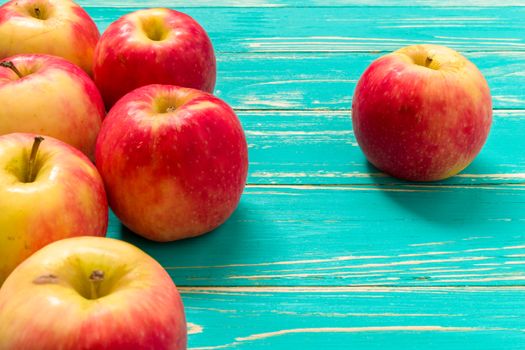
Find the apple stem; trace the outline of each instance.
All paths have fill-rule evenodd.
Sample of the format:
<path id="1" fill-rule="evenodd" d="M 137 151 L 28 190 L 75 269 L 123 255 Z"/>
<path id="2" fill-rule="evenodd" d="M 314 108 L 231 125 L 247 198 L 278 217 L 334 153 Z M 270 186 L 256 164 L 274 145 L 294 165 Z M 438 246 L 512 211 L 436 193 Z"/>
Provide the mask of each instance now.
<path id="1" fill-rule="evenodd" d="M 30 156 L 29 159 L 28 170 L 27 174 L 26 183 L 34 182 L 36 175 L 34 172 L 36 160 L 36 158 L 40 144 L 45 139 L 41 136 L 36 136 L 33 143 Z"/>
<path id="2" fill-rule="evenodd" d="M 425 61 L 425 66 L 428 67 L 430 66 L 431 63 L 432 65 L 433 59 L 432 57 L 427 57 Z"/>
<path id="3" fill-rule="evenodd" d="M 90 299 L 98 299 L 99 295 L 100 284 L 101 284 L 104 279 L 104 272 L 100 270 L 94 270 L 89 277 L 90 282 Z"/>
<path id="4" fill-rule="evenodd" d="M 22 78 L 23 76 L 22 74 L 11 61 L 2 61 L 4 62 L 0 62 L 0 66 L 3 67 L 11 69 L 12 71 L 16 73 L 19 78 Z"/>
<path id="5" fill-rule="evenodd" d="M 35 14 L 39 20 L 41 17 L 41 12 L 39 8 L 37 7 L 35 7 L 34 10 Z"/>
<path id="6" fill-rule="evenodd" d="M 173 106 L 169 106 L 166 110 L 166 113 L 171 113 L 176 111 L 177 109 L 177 108 Z"/>

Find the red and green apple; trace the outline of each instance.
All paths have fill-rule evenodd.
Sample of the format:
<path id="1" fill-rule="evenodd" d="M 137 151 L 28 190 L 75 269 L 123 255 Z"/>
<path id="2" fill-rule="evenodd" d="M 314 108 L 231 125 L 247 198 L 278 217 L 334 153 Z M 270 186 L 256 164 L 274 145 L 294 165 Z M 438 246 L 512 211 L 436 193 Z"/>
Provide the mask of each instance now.
<path id="1" fill-rule="evenodd" d="M 433 181 L 447 178 L 456 174 L 469 165 L 480 151 L 488 136 L 492 119 L 492 107 L 490 90 L 486 81 L 476 66 L 466 58 L 450 48 L 434 45 L 416 45 L 406 47 L 378 58 L 366 70 L 359 80 L 353 97 L 352 110 L 353 129 L 359 145 L 370 163 L 386 173 L 399 178 L 417 181 Z"/>
<path id="2" fill-rule="evenodd" d="M 0 286 L 14 268 L 34 252 L 53 241 L 68 237 L 88 235 L 105 236 L 108 222 L 108 207 L 102 179 L 91 161 L 76 149 L 58 140 L 48 137 L 37 137 L 32 134 L 15 133 L 1 136 L 0 137 Z M 0 336 L 3 342 L 6 339 Z"/>
<path id="3" fill-rule="evenodd" d="M 110 206 L 121 221 L 133 231 L 147 238 L 158 241 L 170 241 L 200 235 L 214 229 L 224 222 L 235 210 L 243 191 L 247 174 L 248 160 L 246 139 L 240 122 L 233 110 L 219 98 L 199 90 L 168 85 L 154 84 L 137 89 L 123 97 L 111 110 L 102 125 L 96 148 L 96 163 L 106 186 Z"/>
<path id="4" fill-rule="evenodd" d="M 81 7 L 70 0 L 12 0 L 7 2 L 0 7 L 0 59 L 19 54 L 27 54 L 36 53 L 60 56 L 79 66 L 90 75 L 92 72 L 92 65 L 94 50 L 100 36 L 97 26 L 90 17 Z"/>
<path id="5" fill-rule="evenodd" d="M 44 350 L 72 350 L 76 349 L 93 350 L 103 349 L 120 350 L 136 349 L 177 350 L 186 349 L 186 325 L 183 305 L 176 287 L 167 272 L 155 260 L 139 249 L 128 243 L 108 238 L 94 237 L 75 237 L 54 242 L 39 250 L 15 269 L 0 289 L 0 347 L 5 350 L 35 349 Z"/>
<path id="6" fill-rule="evenodd" d="M 36 133 L 55 137 L 77 148 L 89 157 L 93 157 L 96 140 L 105 112 L 103 101 L 94 83 L 86 73 L 73 64 L 61 58 L 55 56 L 35 54 L 24 54 L 11 57 L 0 62 L 0 135 L 16 132 Z"/>
<path id="7" fill-rule="evenodd" d="M 193 88 L 212 93 L 216 79 L 216 62 L 212 44 L 205 30 L 191 17 L 183 13 L 165 8 L 152 8 L 133 12 L 125 15 L 110 25 L 103 34 L 96 48 L 94 58 L 94 79 L 104 99 L 108 109 L 120 98 L 127 93 L 139 87 L 151 84 L 167 84 Z"/>

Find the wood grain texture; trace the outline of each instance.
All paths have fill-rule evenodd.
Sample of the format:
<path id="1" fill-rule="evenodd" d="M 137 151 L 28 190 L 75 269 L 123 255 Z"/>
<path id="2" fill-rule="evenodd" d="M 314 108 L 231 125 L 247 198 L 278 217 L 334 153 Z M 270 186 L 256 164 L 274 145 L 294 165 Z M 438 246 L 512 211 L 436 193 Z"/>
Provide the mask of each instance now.
<path id="1" fill-rule="evenodd" d="M 129 11 L 145 7 L 167 6 L 185 11 L 203 25 L 213 41 L 218 61 L 218 82 L 215 93 L 235 108 L 245 128 L 251 157 L 248 184 L 237 211 L 221 228 L 199 238 L 164 244 L 147 241 L 125 229 L 112 213 L 107 235 L 129 241 L 149 253 L 165 267 L 182 292 L 188 320 L 190 349 L 466 349 L 522 349 L 525 341 L 525 126 L 525 1 L 505 1 L 365 0 L 279 0 L 123 1 L 81 0 L 102 31 L 113 21 Z M 495 110 L 490 139 L 472 165 L 454 178 L 433 184 L 411 184 L 388 177 L 366 163 L 352 133 L 350 109 L 353 90 L 362 72 L 375 58 L 403 46 L 420 43 L 442 44 L 459 50 L 479 67 L 490 85 Z"/>
<path id="2" fill-rule="evenodd" d="M 374 52 L 391 51 L 410 44 L 425 43 L 441 44 L 463 51 L 501 51 L 516 50 L 525 51 L 525 7 L 470 8 L 426 7 L 357 7 L 288 8 L 284 7 L 265 8 L 188 8 L 183 11 L 195 18 L 208 31 L 217 53 L 232 52 Z M 102 32 L 113 21 L 131 10 L 124 8 L 87 8 Z"/>
<path id="3" fill-rule="evenodd" d="M 422 186 L 408 185 L 386 186 L 255 186 L 247 188 L 238 209 L 229 221 L 214 232 L 199 238 L 166 244 L 153 243 L 142 239 L 124 229 L 113 217 L 109 228 L 110 236 L 121 238 L 139 246 L 158 260 L 179 285 L 235 286 L 240 285 L 328 285 L 332 286 L 349 285 L 521 285 L 525 279 L 525 230 L 525 187 L 520 185 L 464 186 Z"/>
<path id="4" fill-rule="evenodd" d="M 233 106 L 237 110 L 268 109 L 288 110 L 319 109 L 327 110 L 350 109 L 355 86 L 362 73 L 372 62 L 383 54 L 357 53 L 270 53 L 248 54 L 218 54 L 218 80 L 215 93 Z M 525 65 L 525 52 L 465 52 L 465 56 L 475 63 L 487 80 L 492 94 L 494 108 L 525 108 L 525 102 Z"/>
<path id="5" fill-rule="evenodd" d="M 381 0 L 332 0 L 328 1 L 320 0 L 309 0 L 305 1 L 297 0 L 200 0 L 191 1 L 183 0 L 152 0 L 148 1 L 130 0 L 125 1 L 113 0 L 77 0 L 76 2 L 82 6 L 88 8 L 113 8 L 117 7 L 122 8 L 162 7 L 179 8 L 206 7 L 253 7 L 257 8 L 276 7 L 318 7 L 377 6 L 403 7 L 408 5 L 415 6 L 478 7 L 523 7 L 525 4 L 522 0 L 506 0 L 502 1 L 482 0 L 468 0 L 459 2 L 450 0 L 419 0 L 409 1 Z"/>
<path id="6" fill-rule="evenodd" d="M 241 111 L 239 114 L 246 133 L 249 146 L 250 165 L 248 183 L 253 184 L 385 184 L 406 183 L 381 173 L 367 162 L 358 145 L 353 134 L 350 111 L 311 111 L 262 111 Z M 452 184 L 524 183 L 525 176 L 525 130 L 522 126 L 525 122 L 525 112 L 521 110 L 497 110 L 495 114 L 490 136 L 482 151 L 471 165 L 459 175 L 439 183 Z"/>
<path id="7" fill-rule="evenodd" d="M 190 324 L 189 348 L 194 350 L 231 349 L 391 349 L 479 349 L 522 349 L 525 342 L 525 308 L 517 306 L 525 304 L 525 290 L 521 288 L 369 288 L 316 288 L 264 288 L 182 288 L 182 294 Z"/>

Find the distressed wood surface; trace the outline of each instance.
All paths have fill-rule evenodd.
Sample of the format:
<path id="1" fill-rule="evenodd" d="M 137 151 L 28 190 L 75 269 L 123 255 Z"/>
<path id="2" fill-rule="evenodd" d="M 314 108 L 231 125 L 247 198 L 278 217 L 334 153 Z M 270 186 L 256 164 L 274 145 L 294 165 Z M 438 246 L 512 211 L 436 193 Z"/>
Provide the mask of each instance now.
<path id="1" fill-rule="evenodd" d="M 287 286 L 310 285 L 423 285 L 508 285 L 523 284 L 525 280 L 525 185 L 459 186 L 406 185 L 388 186 L 314 186 L 250 185 L 246 190 L 240 206 L 228 222 L 214 232 L 196 239 L 160 244 L 140 239 L 117 223 L 112 225 L 109 230 L 111 236 L 124 239 L 141 247 L 161 263 L 179 285 L 235 286 L 242 285 L 282 285 Z"/>
<path id="2" fill-rule="evenodd" d="M 238 112 L 244 127 L 248 142 L 251 162 L 248 183 L 255 184 L 381 184 L 406 183 L 385 175 L 367 163 L 353 135 L 350 111 L 316 110 L 290 111 L 279 111 L 253 110 Z M 488 141 L 482 151 L 471 165 L 459 175 L 441 182 L 445 184 L 456 184 L 523 183 L 525 179 L 525 127 L 525 110 L 497 110 L 494 114 L 494 121 Z"/>
<path id="3" fill-rule="evenodd" d="M 480 350 L 497 349 L 523 349 L 525 337 L 521 321 L 525 318 L 525 292 L 524 288 L 321 288 L 262 287 L 258 288 L 212 288 L 193 287 L 181 289 L 190 323 L 190 350 L 240 349 L 378 349 L 451 349 L 455 350 L 474 349 Z"/>
<path id="4" fill-rule="evenodd" d="M 248 185 L 236 212 L 225 224 L 210 234 L 194 239 L 162 244 L 144 240 L 123 227 L 113 214 L 107 234 L 135 244 L 160 261 L 181 289 L 187 313 L 190 349 L 422 349 L 521 349 L 525 348 L 525 76 L 525 1 L 457 1 L 416 0 L 409 3 L 390 0 L 310 1 L 285 0 L 121 1 L 81 1 L 102 31 L 122 14 L 143 7 L 166 6 L 183 10 L 199 21 L 209 33 L 217 53 L 218 79 L 216 94 L 234 106 L 245 128 L 250 154 Z M 385 53 L 413 43 L 436 43 L 458 49 L 478 66 L 487 79 L 493 96 L 494 122 L 488 142 L 471 166 L 457 176 L 442 182 L 427 184 L 406 183 L 386 176 L 366 163 L 352 132 L 350 105 L 356 82 L 369 63 Z"/>
<path id="5" fill-rule="evenodd" d="M 422 42 L 446 45 L 462 51 L 492 51 L 525 50 L 525 7 L 502 7 L 488 8 L 466 7 L 461 8 L 439 7 L 379 7 L 357 6 L 355 7 L 335 7 L 215 8 L 188 8 L 183 11 L 196 19 L 208 32 L 218 53 L 229 52 L 370 52 L 381 52 L 394 50 L 402 46 Z M 102 31 L 114 20 L 131 10 L 126 8 L 87 8 L 88 12 L 93 16 Z"/>
<path id="6" fill-rule="evenodd" d="M 499 1 L 487 0 L 466 0 L 461 2 L 450 0 L 416 0 L 412 1 L 380 0 L 332 0 L 328 1 L 324 0 L 258 0 L 196 0 L 192 1 L 182 0 L 155 0 L 151 1 L 128 0 L 124 1 L 116 0 L 78 0 L 77 3 L 86 8 L 127 8 L 160 7 L 181 8 L 183 9 L 197 7 L 255 7 L 259 8 L 270 7 L 336 7 L 359 6 L 378 6 L 403 7 L 408 5 L 415 6 L 470 7 L 521 7 L 525 6 L 524 0 L 503 0 Z"/>
<path id="7" fill-rule="evenodd" d="M 383 54 L 359 53 L 324 53 L 318 52 L 306 53 L 293 53 L 218 54 L 218 63 L 219 75 L 215 93 L 238 110 L 267 109 L 289 110 L 306 109 L 350 109 L 355 86 L 362 73 L 371 62 Z M 506 52 L 467 52 L 463 54 L 476 64 L 485 77 L 491 89 L 494 109 L 522 108 L 525 104 L 525 52 Z"/>

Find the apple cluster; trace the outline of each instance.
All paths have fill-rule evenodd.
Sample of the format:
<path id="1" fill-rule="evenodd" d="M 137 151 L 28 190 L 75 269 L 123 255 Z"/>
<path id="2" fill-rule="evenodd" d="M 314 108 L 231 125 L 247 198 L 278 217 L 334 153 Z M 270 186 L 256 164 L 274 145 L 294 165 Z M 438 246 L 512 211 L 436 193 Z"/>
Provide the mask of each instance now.
<path id="1" fill-rule="evenodd" d="M 181 298 L 170 276 L 154 259 L 130 244 L 106 237 L 109 206 L 123 224 L 139 235 L 160 242 L 177 240 L 207 233 L 225 222 L 237 206 L 245 185 L 248 166 L 247 144 L 241 123 L 231 107 L 213 94 L 216 78 L 216 60 L 211 41 L 203 28 L 187 14 L 164 8 L 139 10 L 125 15 L 110 25 L 101 35 L 87 12 L 70 0 L 12 0 L 0 6 L 0 186 L 0 349 L 7 349 L 144 349 L 186 349 L 186 323 Z"/>
<path id="2" fill-rule="evenodd" d="M 0 176 L 0 349 L 186 349 L 186 323 L 180 295 L 169 275 L 156 261 L 132 245 L 106 237 L 109 207 L 131 231 L 161 243 L 205 234 L 225 222 L 238 205 L 246 181 L 248 165 L 247 143 L 240 121 L 230 106 L 213 95 L 216 79 L 216 61 L 212 44 L 205 30 L 190 16 L 167 8 L 147 9 L 128 13 L 110 25 L 101 36 L 89 14 L 71 0 L 11 0 L 0 7 Z M 476 157 L 488 135 L 493 115 L 489 86 L 475 65 L 454 50 L 436 45 L 413 45 L 378 58 L 365 70 L 356 87 L 352 104 L 353 129 L 359 145 L 370 162 L 384 172 L 407 180 L 432 181 L 451 177 L 466 167 Z"/>

